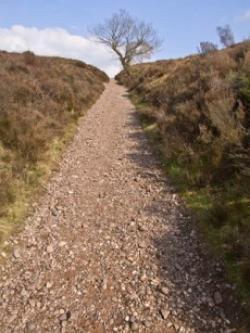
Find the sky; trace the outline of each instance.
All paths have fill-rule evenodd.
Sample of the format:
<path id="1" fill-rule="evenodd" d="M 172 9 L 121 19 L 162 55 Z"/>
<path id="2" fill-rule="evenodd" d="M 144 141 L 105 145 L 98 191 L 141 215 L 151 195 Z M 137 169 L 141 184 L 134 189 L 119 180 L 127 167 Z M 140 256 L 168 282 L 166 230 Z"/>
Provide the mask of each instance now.
<path id="1" fill-rule="evenodd" d="M 218 26 L 230 25 L 237 41 L 250 36 L 250 0 L 208 0 L 204 1 L 198 0 L 122 0 L 41 0 L 0 0 L 0 49 L 4 50 L 21 52 L 29 50 L 42 55 L 56 55 L 83 60 L 102 69 L 112 76 L 120 70 L 120 66 L 114 55 L 102 45 L 95 43 L 93 36 L 89 33 L 90 28 L 101 22 L 120 9 L 125 9 L 133 16 L 153 24 L 163 41 L 161 49 L 153 56 L 153 60 L 175 58 L 185 56 L 197 52 L 197 47 L 201 41 L 210 41 L 219 44 L 216 28 Z"/>

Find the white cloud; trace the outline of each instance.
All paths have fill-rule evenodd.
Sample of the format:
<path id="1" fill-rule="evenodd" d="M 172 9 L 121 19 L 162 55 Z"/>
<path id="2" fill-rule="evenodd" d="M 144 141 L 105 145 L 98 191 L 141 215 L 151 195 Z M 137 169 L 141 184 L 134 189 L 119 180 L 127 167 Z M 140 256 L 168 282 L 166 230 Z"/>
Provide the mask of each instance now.
<path id="1" fill-rule="evenodd" d="M 0 49 L 12 52 L 22 52 L 28 50 L 32 51 L 38 55 L 60 56 L 68 58 L 79 59 L 87 63 L 94 65 L 107 72 L 110 76 L 114 76 L 120 69 L 119 63 L 105 46 L 95 43 L 93 38 L 88 39 L 77 35 L 73 35 L 64 29 L 60 28 L 52 28 L 40 29 L 33 27 L 26 27 L 19 25 L 14 25 L 10 29 L 4 28 L 0 28 Z"/>
<path id="2" fill-rule="evenodd" d="M 249 10 L 244 13 L 243 14 L 241 17 L 241 21 L 250 21 L 250 10 Z"/>

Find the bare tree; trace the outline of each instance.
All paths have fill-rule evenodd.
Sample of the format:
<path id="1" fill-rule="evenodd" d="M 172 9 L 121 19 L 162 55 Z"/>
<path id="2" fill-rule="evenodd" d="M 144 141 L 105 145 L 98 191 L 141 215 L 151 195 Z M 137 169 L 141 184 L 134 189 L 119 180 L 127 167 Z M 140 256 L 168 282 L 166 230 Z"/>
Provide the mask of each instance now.
<path id="1" fill-rule="evenodd" d="M 205 41 L 204 42 L 200 42 L 200 47 L 198 49 L 199 53 L 204 54 L 204 55 L 218 50 L 218 46 L 215 44 L 211 42 Z"/>
<path id="2" fill-rule="evenodd" d="M 110 19 L 105 20 L 104 23 L 97 25 L 92 31 L 99 42 L 111 48 L 117 55 L 124 69 L 128 71 L 129 66 L 133 63 L 141 60 L 145 58 L 149 58 L 160 45 L 161 42 L 151 24 L 146 23 L 142 21 L 139 21 L 131 16 L 126 10 L 120 10 L 119 12 L 112 15 Z"/>
<path id="3" fill-rule="evenodd" d="M 234 36 L 231 29 L 229 25 L 227 25 L 223 27 L 217 27 L 217 32 L 219 36 L 220 40 L 224 47 L 229 47 L 235 44 Z"/>

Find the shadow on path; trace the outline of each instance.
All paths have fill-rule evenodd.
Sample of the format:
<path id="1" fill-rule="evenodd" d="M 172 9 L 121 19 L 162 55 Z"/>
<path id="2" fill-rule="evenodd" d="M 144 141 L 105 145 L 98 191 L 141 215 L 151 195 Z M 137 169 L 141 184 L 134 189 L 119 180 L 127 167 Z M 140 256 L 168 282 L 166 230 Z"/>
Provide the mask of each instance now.
<path id="1" fill-rule="evenodd" d="M 138 169 L 139 176 L 148 179 L 153 186 L 152 191 L 163 187 L 163 194 L 154 197 L 146 207 L 146 215 L 157 222 L 156 226 L 150 236 L 152 245 L 155 251 L 155 258 L 158 268 L 159 284 L 164 287 L 164 295 L 160 295 L 170 312 L 169 318 L 176 326 L 174 332 L 194 332 L 201 333 L 237 332 L 225 329 L 226 327 L 235 326 L 238 320 L 237 305 L 234 300 L 232 288 L 225 280 L 225 274 L 219 263 L 211 256 L 200 241 L 193 221 L 172 187 L 160 168 L 160 164 L 148 142 L 145 134 L 140 127 L 137 113 L 133 112 L 127 124 L 137 130 L 130 133 L 130 138 L 136 143 L 133 152 L 126 155 Z M 191 329 L 182 331 L 182 326 Z"/>

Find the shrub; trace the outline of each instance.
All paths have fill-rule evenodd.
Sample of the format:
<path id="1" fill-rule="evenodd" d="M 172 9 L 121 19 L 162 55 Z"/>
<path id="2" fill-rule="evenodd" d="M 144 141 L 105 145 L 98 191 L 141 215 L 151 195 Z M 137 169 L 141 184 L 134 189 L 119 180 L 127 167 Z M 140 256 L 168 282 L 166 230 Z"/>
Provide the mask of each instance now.
<path id="1" fill-rule="evenodd" d="M 34 53 L 30 51 L 26 51 L 23 53 L 24 57 L 24 61 L 26 65 L 34 65 L 36 61 L 36 57 Z"/>
<path id="2" fill-rule="evenodd" d="M 229 25 L 227 25 L 223 27 L 217 27 L 217 32 L 219 36 L 221 42 L 224 47 L 229 47 L 235 44 L 234 37 L 231 29 Z"/>
<path id="3" fill-rule="evenodd" d="M 27 185 L 27 176 L 28 170 L 35 168 L 37 164 L 43 161 L 53 141 L 60 140 L 66 131 L 100 95 L 104 88 L 103 83 L 108 80 L 107 76 L 99 70 L 89 65 L 77 61 L 58 58 L 38 57 L 29 51 L 22 54 L 0 52 L 0 174 L 0 218 L 8 213 L 8 205 L 14 202 L 18 196 L 17 192 Z M 0 224 L 0 235 L 1 233 L 1 222 Z M 16 185 L 21 183 L 23 186 Z"/>
<path id="4" fill-rule="evenodd" d="M 143 110 L 143 105 L 147 105 L 147 118 L 156 123 L 160 139 L 158 144 L 164 157 L 167 170 L 174 179 L 187 203 L 198 216 L 197 220 L 202 227 L 204 233 L 218 252 L 223 255 L 228 264 L 231 275 L 248 302 L 250 311 L 250 267 L 249 263 L 250 251 L 250 144 L 250 45 L 248 41 L 229 48 L 203 55 L 190 56 L 183 59 L 161 61 L 148 64 L 140 64 L 132 66 L 129 78 L 124 71 L 120 73 L 116 77 L 119 82 L 127 85 L 132 96 L 136 96 L 136 101 L 140 106 L 139 111 Z M 222 42 L 226 46 L 235 43 L 230 31 L 227 27 L 220 30 Z"/>
<path id="5" fill-rule="evenodd" d="M 205 55 L 209 53 L 217 51 L 218 49 L 217 45 L 213 44 L 215 43 L 209 42 L 205 41 L 207 42 L 200 42 L 200 46 L 199 49 L 198 49 L 201 54 Z"/>

